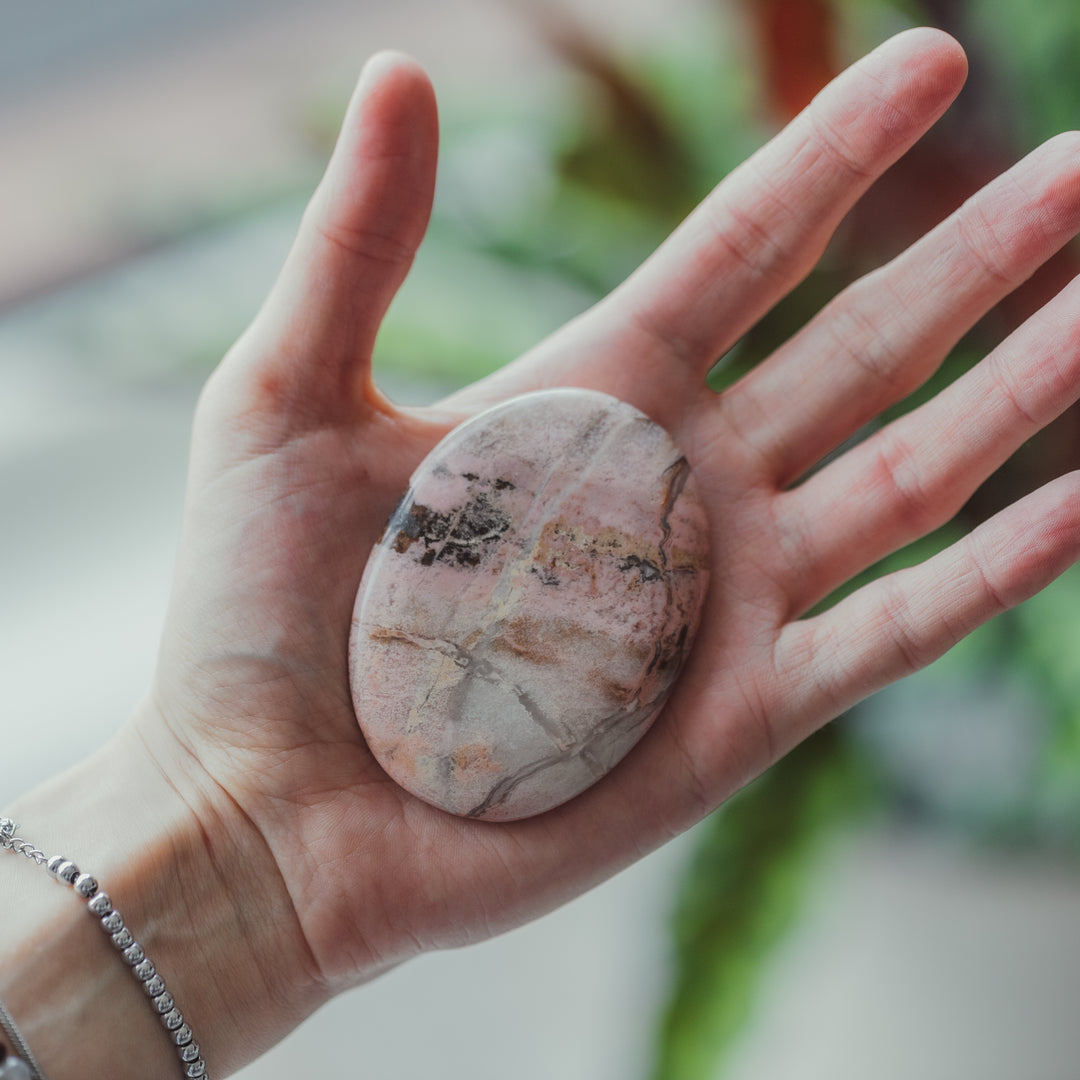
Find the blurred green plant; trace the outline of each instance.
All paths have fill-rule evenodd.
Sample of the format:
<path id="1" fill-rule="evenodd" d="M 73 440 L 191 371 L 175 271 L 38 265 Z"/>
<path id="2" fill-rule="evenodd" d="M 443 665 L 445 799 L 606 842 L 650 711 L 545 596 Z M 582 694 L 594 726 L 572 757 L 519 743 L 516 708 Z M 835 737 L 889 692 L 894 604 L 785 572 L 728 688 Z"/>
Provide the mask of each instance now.
<path id="1" fill-rule="evenodd" d="M 675 978 L 660 1030 L 661 1075 L 675 1077 L 713 1076 L 722 1053 L 736 1037 L 752 1013 L 753 1000 L 747 989 L 755 984 L 771 950 L 785 936 L 800 910 L 807 879 L 836 827 L 850 820 L 854 808 L 868 804 L 875 793 L 862 755 L 837 726 L 824 728 L 729 801 L 722 813 L 713 814 L 700 831 L 697 847 L 684 879 L 673 918 Z"/>

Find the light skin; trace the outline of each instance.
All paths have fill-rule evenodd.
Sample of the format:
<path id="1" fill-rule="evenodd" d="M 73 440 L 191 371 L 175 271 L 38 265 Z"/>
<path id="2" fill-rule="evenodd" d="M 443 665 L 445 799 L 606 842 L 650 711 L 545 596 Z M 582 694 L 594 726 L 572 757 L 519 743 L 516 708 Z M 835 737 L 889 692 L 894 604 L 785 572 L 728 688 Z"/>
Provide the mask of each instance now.
<path id="1" fill-rule="evenodd" d="M 383 53 L 365 68 L 333 157 L 276 287 L 250 327 L 210 379 L 197 410 L 185 520 L 174 590 L 152 689 L 132 720 L 95 758 L 6 808 L 38 846 L 66 854 L 100 877 L 188 1015 L 216 1077 L 250 1062 L 331 996 L 424 951 L 474 942 L 533 918 L 589 888 L 686 829 L 816 729 L 873 691 L 925 665 L 986 619 L 1041 589 L 1080 555 L 1080 478 L 1071 474 L 1028 496 L 931 561 L 865 587 L 823 614 L 800 616 L 869 564 L 949 519 L 997 464 L 1080 396 L 1080 284 L 1073 283 L 972 371 L 932 401 L 795 484 L 855 430 L 923 383 L 974 321 L 1080 229 L 1080 136 L 1064 135 L 1036 151 L 905 254 L 850 288 L 760 367 L 719 397 L 704 386 L 710 365 L 809 271 L 852 202 L 938 118 L 962 85 L 966 63 L 955 41 L 924 29 L 896 37 L 837 79 L 792 125 L 722 183 L 651 259 L 612 295 L 500 372 L 431 409 L 398 409 L 374 388 L 369 365 L 377 328 L 424 235 L 434 184 L 437 133 L 433 90 L 414 61 Z M 367 752 L 350 705 L 346 651 L 353 599 L 369 549 L 418 462 L 455 423 L 506 396 L 557 384 L 598 388 L 634 404 L 669 429 L 692 463 L 711 518 L 713 578 L 696 647 L 674 694 L 649 735 L 609 777 L 567 805 L 532 820 L 497 825 L 453 818 L 414 799 L 391 782 Z M 72 894 L 8 855 L 0 868 L 7 902 L 0 926 L 0 991 L 53 1080 L 105 1071 L 119 1078 L 179 1075 L 175 1059 L 138 989 Z"/>

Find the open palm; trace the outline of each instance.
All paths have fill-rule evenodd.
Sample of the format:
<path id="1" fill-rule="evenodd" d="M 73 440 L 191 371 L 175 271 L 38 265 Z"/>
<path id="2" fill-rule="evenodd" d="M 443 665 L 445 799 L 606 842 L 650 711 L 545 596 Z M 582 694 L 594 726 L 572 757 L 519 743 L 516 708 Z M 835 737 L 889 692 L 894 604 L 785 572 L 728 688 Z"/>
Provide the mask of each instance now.
<path id="1" fill-rule="evenodd" d="M 197 815 L 225 823 L 212 842 L 274 871 L 259 889 L 276 891 L 288 915 L 278 959 L 292 985 L 309 984 L 312 1000 L 362 980 L 419 951 L 477 940 L 553 908 L 688 827 L 814 730 L 872 691 L 926 664 L 984 620 L 1046 585 L 1080 552 L 1080 488 L 1069 475 L 1018 503 L 930 562 L 871 584 L 822 614 L 802 617 L 822 598 L 880 558 L 949 519 L 991 471 L 1080 394 L 1080 289 L 1073 285 L 940 396 L 813 471 L 814 467 L 882 411 L 922 384 L 971 324 L 1080 229 L 1080 139 L 1066 135 L 1042 147 L 900 258 L 851 287 L 759 368 L 719 396 L 706 389 L 705 373 L 722 353 L 809 271 L 849 206 L 945 109 L 964 79 L 964 56 L 947 36 L 915 30 L 892 40 L 839 78 L 784 132 L 726 179 L 653 257 L 612 295 L 504 370 L 429 410 L 397 409 L 372 386 L 369 364 L 378 325 L 423 236 L 433 191 L 437 137 L 433 95 L 424 74 L 408 58 L 382 54 L 366 68 L 330 166 L 267 305 L 209 382 L 198 411 L 183 542 L 154 693 L 136 728 Z M 600 389 L 633 404 L 671 431 L 693 467 L 711 517 L 713 574 L 699 638 L 684 674 L 651 733 L 607 779 L 573 801 L 536 819 L 497 825 L 454 818 L 416 800 L 388 779 L 366 749 L 350 705 L 346 651 L 353 600 L 368 553 L 416 464 L 462 418 L 516 393 L 562 384 Z"/>

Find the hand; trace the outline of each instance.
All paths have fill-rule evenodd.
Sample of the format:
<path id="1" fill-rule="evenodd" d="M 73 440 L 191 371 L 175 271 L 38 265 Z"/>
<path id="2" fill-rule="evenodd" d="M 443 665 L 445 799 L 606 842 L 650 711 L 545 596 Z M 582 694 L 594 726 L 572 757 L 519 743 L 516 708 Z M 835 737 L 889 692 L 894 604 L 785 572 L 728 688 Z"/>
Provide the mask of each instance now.
<path id="1" fill-rule="evenodd" d="M 427 224 L 435 174 L 437 118 L 430 84 L 411 60 L 383 54 L 366 68 L 331 162 L 279 281 L 258 317 L 209 381 L 198 411 L 181 556 L 154 689 L 132 728 L 198 825 L 208 868 L 242 865 L 275 923 L 276 955 L 267 957 L 254 930 L 245 963 L 267 973 L 268 999 L 291 998 L 259 1038 L 272 1039 L 326 996 L 422 951 L 478 940 L 538 915 L 596 883 L 694 823 L 808 734 L 874 690 L 925 665 L 989 617 L 1041 589 L 1080 552 L 1080 491 L 1075 474 L 1046 486 L 927 563 L 868 585 L 823 614 L 801 618 L 815 603 L 878 559 L 948 520 L 992 469 L 1080 395 L 1080 286 L 1071 285 L 976 368 L 932 401 L 805 477 L 824 457 L 883 410 L 921 385 L 975 320 L 1080 229 L 1080 139 L 1065 135 L 1036 151 L 898 259 L 849 288 L 763 365 L 718 397 L 704 383 L 711 364 L 807 273 L 855 199 L 935 121 L 958 91 L 966 69 L 960 47 L 939 32 L 914 30 L 891 41 L 839 78 L 791 126 L 722 183 L 649 261 L 611 296 L 506 369 L 431 409 L 398 409 L 373 386 L 369 362 L 381 317 L 404 277 Z M 713 579 L 697 644 L 678 687 L 650 734 L 606 780 L 543 817 L 500 826 L 454 818 L 417 801 L 388 779 L 366 749 L 350 705 L 346 650 L 353 600 L 368 552 L 416 464 L 456 422 L 517 392 L 565 384 L 603 389 L 637 406 L 670 430 L 692 464 L 711 514 Z M 223 870 L 236 910 L 252 901 Z"/>

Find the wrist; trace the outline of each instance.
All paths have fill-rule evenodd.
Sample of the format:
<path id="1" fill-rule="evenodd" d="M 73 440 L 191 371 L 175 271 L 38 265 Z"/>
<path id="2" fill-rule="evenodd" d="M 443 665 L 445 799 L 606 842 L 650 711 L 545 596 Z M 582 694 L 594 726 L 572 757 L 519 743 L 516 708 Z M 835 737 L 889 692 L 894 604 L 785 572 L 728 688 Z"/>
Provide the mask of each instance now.
<path id="1" fill-rule="evenodd" d="M 50 855 L 63 854 L 96 878 L 164 979 L 201 1046 L 211 1078 L 225 1076 L 263 1051 L 320 1004 L 324 996 L 309 972 L 290 903 L 265 844 L 227 798 L 199 787 L 165 737 L 154 749 L 130 725 L 92 758 L 25 796 L 4 811 L 22 825 L 20 834 Z M 5 897 L 5 915 L 0 925 L 0 999 L 6 1002 L 50 1080 L 101 1073 L 134 1080 L 183 1075 L 174 1045 L 138 981 L 79 896 L 57 884 L 42 867 L 0 852 L 0 891 Z"/>

